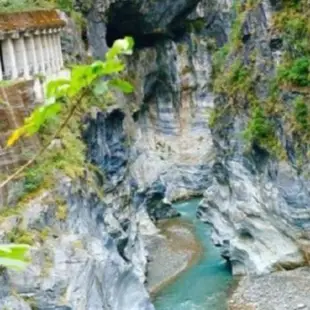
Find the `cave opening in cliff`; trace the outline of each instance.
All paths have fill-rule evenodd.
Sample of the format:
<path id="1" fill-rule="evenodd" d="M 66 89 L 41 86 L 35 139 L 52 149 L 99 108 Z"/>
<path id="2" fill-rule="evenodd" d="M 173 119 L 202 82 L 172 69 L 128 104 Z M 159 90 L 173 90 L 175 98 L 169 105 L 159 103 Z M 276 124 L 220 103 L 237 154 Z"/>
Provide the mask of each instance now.
<path id="1" fill-rule="evenodd" d="M 120 5 L 117 3 L 113 5 L 112 4 L 108 14 L 108 19 L 106 33 L 106 41 L 108 46 L 111 47 L 114 41 L 118 39 L 123 38 L 126 36 L 130 36 L 134 38 L 136 48 L 141 48 L 154 46 L 157 42 L 167 37 L 167 35 L 163 33 L 159 33 L 155 32 L 151 25 L 145 20 L 143 15 L 139 12 L 139 8 L 135 7 L 135 5 L 131 3 L 127 3 Z"/>

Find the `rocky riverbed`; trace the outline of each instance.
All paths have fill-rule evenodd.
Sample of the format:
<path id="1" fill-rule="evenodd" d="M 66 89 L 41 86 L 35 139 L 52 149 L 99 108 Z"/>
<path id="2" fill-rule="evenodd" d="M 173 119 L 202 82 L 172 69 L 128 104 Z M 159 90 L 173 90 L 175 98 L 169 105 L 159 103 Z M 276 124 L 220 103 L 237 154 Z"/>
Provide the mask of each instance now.
<path id="1" fill-rule="evenodd" d="M 257 277 L 253 276 L 242 279 L 239 284 L 230 301 L 229 308 L 231 310 L 306 310 L 310 309 L 310 288 L 309 284 L 310 280 L 310 267 L 305 267 L 289 271 L 283 271 Z"/>
<path id="2" fill-rule="evenodd" d="M 159 225 L 162 234 L 153 236 L 148 240 L 147 245 L 150 256 L 149 255 L 150 261 L 148 267 L 148 274 L 147 278 L 149 291 L 153 294 L 172 281 L 183 271 L 194 263 L 201 256 L 202 250 L 201 246 L 196 238 L 191 224 L 181 219 L 174 219 L 170 220 L 162 221 Z"/>

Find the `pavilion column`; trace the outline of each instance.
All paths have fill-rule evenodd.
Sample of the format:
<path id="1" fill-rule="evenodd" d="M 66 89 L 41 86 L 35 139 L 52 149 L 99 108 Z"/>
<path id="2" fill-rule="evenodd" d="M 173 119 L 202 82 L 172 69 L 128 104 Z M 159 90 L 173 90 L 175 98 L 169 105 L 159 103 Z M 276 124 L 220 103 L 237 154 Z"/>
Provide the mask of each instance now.
<path id="1" fill-rule="evenodd" d="M 52 68 L 52 72 L 55 73 L 57 73 L 58 72 L 57 67 L 57 62 L 55 52 L 55 48 L 53 40 L 53 34 L 54 36 L 53 30 L 50 30 L 50 33 L 48 34 L 48 38 L 50 54 L 51 57 L 50 60 Z"/>
<path id="2" fill-rule="evenodd" d="M 10 79 L 16 79 L 18 76 L 18 72 L 17 68 L 15 52 L 12 38 L 8 38 L 3 41 L 2 45 L 3 59 L 4 68 L 5 78 Z"/>
<path id="3" fill-rule="evenodd" d="M 50 56 L 50 51 L 47 36 L 47 34 L 45 32 L 42 36 L 43 46 L 44 55 L 43 53 L 44 58 L 46 74 L 49 75 L 53 74 L 52 73 L 52 69 L 50 61 L 51 57 Z"/>
<path id="4" fill-rule="evenodd" d="M 56 61 L 57 71 L 58 73 L 61 69 L 61 62 L 60 55 L 59 51 L 57 38 L 59 34 L 58 33 L 58 32 L 53 34 L 53 42 L 55 57 Z"/>
<path id="5" fill-rule="evenodd" d="M 57 36 L 58 34 L 54 32 L 53 33 L 51 36 L 51 37 L 53 48 L 54 63 L 55 63 L 56 72 L 57 74 L 60 70 L 60 62 L 58 50 L 57 45 Z"/>
<path id="6" fill-rule="evenodd" d="M 34 75 L 38 73 L 39 73 L 39 64 L 37 56 L 37 52 L 36 49 L 33 35 L 31 34 L 25 39 L 25 43 L 27 54 L 29 69 L 30 75 Z"/>
<path id="7" fill-rule="evenodd" d="M 38 71 L 37 73 L 45 74 L 46 71 L 45 68 L 44 52 L 43 47 L 42 37 L 40 33 L 36 33 L 35 37 L 34 38 L 34 43 L 36 52 L 37 60 L 37 67 Z"/>
<path id="8" fill-rule="evenodd" d="M 3 74 L 2 69 L 3 71 L 1 60 L 0 58 L 0 81 L 4 80 L 3 79 Z M 2 54 L 2 42 L 4 41 L 0 40 L 0 54 Z"/>
<path id="9" fill-rule="evenodd" d="M 60 69 L 62 69 L 64 65 L 62 52 L 61 41 L 60 37 L 60 33 L 57 33 L 56 40 L 56 44 L 58 52 L 59 58 Z"/>
<path id="10" fill-rule="evenodd" d="M 26 78 L 26 79 L 30 78 L 29 71 L 29 67 L 28 63 L 26 47 L 25 46 L 24 37 L 20 36 L 18 39 L 14 40 L 15 45 L 16 49 L 15 51 L 16 59 L 17 64 L 18 72 L 21 73 L 22 77 Z"/>

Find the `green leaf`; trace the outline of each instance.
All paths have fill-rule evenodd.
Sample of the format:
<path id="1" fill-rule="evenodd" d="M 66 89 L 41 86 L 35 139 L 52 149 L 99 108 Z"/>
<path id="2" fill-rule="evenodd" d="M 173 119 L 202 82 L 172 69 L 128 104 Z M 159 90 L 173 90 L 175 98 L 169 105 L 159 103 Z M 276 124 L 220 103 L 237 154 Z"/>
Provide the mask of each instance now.
<path id="1" fill-rule="evenodd" d="M 105 64 L 105 63 L 101 61 L 97 61 L 95 62 L 91 65 L 91 66 L 93 74 L 98 75 L 100 75 Z"/>
<path id="2" fill-rule="evenodd" d="M 106 59 L 109 60 L 113 59 L 118 56 L 122 54 L 131 55 L 134 44 L 134 42 L 133 38 L 129 37 L 125 37 L 124 39 L 119 39 L 115 41 L 113 45 L 110 49 L 106 54 Z"/>
<path id="3" fill-rule="evenodd" d="M 8 245 L 0 245 L 0 252 L 1 252 L 10 253 L 11 251 L 11 247 Z M 0 254 L 1 256 L 1 253 Z"/>
<path id="4" fill-rule="evenodd" d="M 125 93 L 129 93 L 133 92 L 134 88 L 130 83 L 121 79 L 113 79 L 109 81 L 109 86 L 116 88 L 120 90 Z"/>
<path id="5" fill-rule="evenodd" d="M 28 263 L 26 257 L 27 254 L 30 248 L 29 245 L 25 245 L 21 244 L 20 245 L 14 244 L 9 244 L 5 245 L 0 245 L 0 265 L 9 268 L 17 270 L 20 270 L 26 267 Z"/>
<path id="6" fill-rule="evenodd" d="M 56 96 L 58 97 L 64 95 L 64 90 L 65 90 L 69 87 L 70 83 L 70 80 L 66 79 L 58 79 L 49 82 L 46 87 L 46 95 L 48 98 L 52 96 Z"/>
<path id="7" fill-rule="evenodd" d="M 14 144 L 20 137 L 25 136 L 30 136 L 38 132 L 42 125 L 49 119 L 53 118 L 58 115 L 61 110 L 62 106 L 59 102 L 55 102 L 54 97 L 49 99 L 50 103 L 46 105 L 39 107 L 35 109 L 31 116 L 25 119 L 25 125 L 15 130 L 11 135 L 6 145 L 10 146 Z"/>
<path id="8" fill-rule="evenodd" d="M 124 70 L 125 66 L 123 62 L 120 60 L 116 58 L 114 59 L 110 59 L 105 62 L 98 61 L 91 65 L 92 74 L 97 78 L 104 75 L 110 75 L 114 73 L 117 73 Z"/>
<path id="9" fill-rule="evenodd" d="M 111 74 L 120 72 L 124 70 L 125 68 L 125 67 L 124 63 L 117 59 L 113 59 L 107 61 L 102 68 L 101 72 L 99 73 L 102 75 L 111 75 Z"/>
<path id="10" fill-rule="evenodd" d="M 42 118 L 44 123 L 47 119 L 53 118 L 58 115 L 58 114 L 61 110 L 62 106 L 59 102 L 55 102 L 55 103 L 44 106 L 44 109 L 42 113 L 45 115 Z"/>
<path id="11" fill-rule="evenodd" d="M 25 244 L 4 244 L 0 245 L 0 253 L 1 257 L 7 257 L 16 258 L 24 257 L 30 248 L 30 246 Z"/>
<path id="12" fill-rule="evenodd" d="M 106 81 L 102 81 L 102 80 L 96 83 L 94 88 L 93 91 L 96 96 L 98 96 L 102 95 L 108 91 L 108 83 Z"/>

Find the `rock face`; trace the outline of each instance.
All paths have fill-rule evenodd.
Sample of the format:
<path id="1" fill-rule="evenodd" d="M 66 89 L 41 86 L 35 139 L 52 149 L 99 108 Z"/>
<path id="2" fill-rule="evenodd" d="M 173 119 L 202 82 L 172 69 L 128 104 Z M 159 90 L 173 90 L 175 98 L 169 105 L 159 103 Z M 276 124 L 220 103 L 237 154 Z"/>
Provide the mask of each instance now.
<path id="1" fill-rule="evenodd" d="M 68 64 L 84 62 L 86 58 L 85 42 L 83 42 L 83 29 L 82 25 L 77 25 L 72 18 L 70 18 L 66 13 L 60 12 L 61 18 L 66 22 L 66 26 L 63 30 L 61 36 L 61 41 L 62 51 L 65 63 Z"/>
<path id="2" fill-rule="evenodd" d="M 23 222 L 18 229 L 26 229 L 32 233 L 36 242 L 32 251 L 32 264 L 24 273 L 14 272 L 2 273 L 1 278 L 1 306 L 6 306 L 10 309 L 28 309 L 29 306 L 24 306 L 25 302 L 38 309 L 154 309 L 149 301 L 147 293 L 143 286 L 145 265 L 146 263 L 143 245 L 136 225 L 138 221 L 124 214 L 122 219 L 117 219 L 113 214 L 113 208 L 103 204 L 96 197 L 94 193 L 88 193 L 81 189 L 77 195 L 70 192 L 74 189 L 68 189 L 69 184 L 61 182 L 62 189 L 69 193 L 67 215 L 66 220 L 57 221 L 57 207 L 52 203 L 46 203 L 46 198 L 53 202 L 53 197 L 43 196 L 39 201 L 34 201 L 23 215 Z M 36 233 L 41 231 L 43 227 L 49 227 L 50 231 L 43 244 L 39 243 Z M 19 297 L 18 303 L 12 299 L 12 288 Z M 4 287 L 8 287 L 7 292 L 4 292 Z"/>
<path id="3" fill-rule="evenodd" d="M 211 133 L 208 127 L 208 115 L 213 106 L 213 96 L 210 90 L 211 60 L 206 41 L 203 34 L 199 36 L 195 34 L 193 22 L 204 18 L 205 3 L 197 8 L 198 1 L 189 1 L 93 1 L 87 6 L 82 2 L 76 0 L 76 5 L 87 17 L 90 42 L 97 41 L 92 46 L 93 56 L 98 56 L 104 52 L 104 47 L 112 41 L 125 35 L 133 35 L 136 41 L 137 49 L 134 56 L 128 59 L 128 78 L 135 86 L 135 93 L 120 109 L 130 108 L 123 122 L 129 126 L 124 130 L 130 135 L 130 172 L 137 183 L 137 188 L 144 190 L 161 183 L 166 189 L 165 194 L 167 201 L 201 195 L 211 182 L 210 167 L 214 154 Z M 104 42 L 100 43 L 97 33 L 102 33 Z M 203 19 L 200 24 L 204 24 Z"/>
<path id="4" fill-rule="evenodd" d="M 306 164 L 300 169 L 295 145 L 296 137 L 286 130 L 283 119 L 275 118 L 276 130 L 273 139 L 277 138 L 284 147 L 285 156 L 278 160 L 269 149 L 254 141 L 249 145 L 242 136 L 252 115 L 250 97 L 255 102 L 267 102 L 270 78 L 274 76 L 284 50 L 282 37 L 272 27 L 273 17 L 288 1 L 240 1 L 240 7 L 229 0 L 113 0 L 76 0 L 76 7 L 87 17 L 90 48 L 94 58 L 100 58 L 115 39 L 128 35 L 135 37 L 137 48 L 133 56 L 128 59 L 127 79 L 135 86 L 135 93 L 130 96 L 118 98 L 118 103 L 108 111 L 91 113 L 84 135 L 88 160 L 98 169 L 76 184 L 61 177 L 55 192 L 47 192 L 24 208 L 21 223 L 18 216 L 9 217 L 1 226 L 1 232 L 12 230 L 19 233 L 29 229 L 35 244 L 33 255 L 34 262 L 22 276 L 13 272 L 1 273 L 0 305 L 13 309 L 29 309 L 29 304 L 41 310 L 98 309 L 126 310 L 153 309 L 144 285 L 147 260 L 144 240 L 157 231 L 152 221 L 179 215 L 171 206 L 171 201 L 205 194 L 198 213 L 201 219 L 212 225 L 214 243 L 222 248 L 222 255 L 230 260 L 234 274 L 261 274 L 281 268 L 290 269 L 304 264 L 308 254 L 309 226 L 309 183 Z M 300 90 L 283 89 L 280 93 L 281 98 L 290 109 Z M 214 51 L 223 60 L 225 69 L 219 79 L 215 77 Z M 225 52 L 225 45 L 236 41 L 238 45 Z M 247 72 L 243 67 L 249 68 L 253 76 L 249 87 Z M 227 76 L 232 77 L 226 84 L 216 85 Z M 1 233 L 1 239 L 6 240 L 6 233 Z M 271 104 L 270 109 L 275 113 L 276 108 Z M 219 112 L 216 118 L 213 110 Z"/>
<path id="5" fill-rule="evenodd" d="M 43 192 L 40 196 L 23 207 L 19 215 L 8 217 L 1 225 L 1 240 L 6 241 L 10 234 L 32 243 L 31 264 L 23 273 L 10 271 L 1 272 L 0 309 L 31 309 L 58 309 L 113 309 L 117 310 L 138 309 L 152 310 L 154 308 L 150 302 L 148 294 L 144 287 L 147 256 L 142 236 L 156 233 L 156 229 L 145 211 L 145 199 L 134 200 L 135 194 L 127 175 L 122 172 L 122 164 L 114 165 L 116 156 L 109 157 L 107 153 L 113 142 L 109 139 L 109 145 L 104 144 L 106 136 L 102 131 L 113 135 L 115 144 L 122 145 L 122 119 L 118 118 L 119 127 L 110 127 L 110 121 L 114 119 L 115 112 L 111 114 L 98 114 L 97 118 L 90 123 L 86 134 L 89 145 L 89 158 L 109 173 L 103 198 L 99 176 L 87 175 L 78 183 L 60 176 L 58 186 L 53 190 Z M 110 182 L 115 181 L 119 186 L 109 189 Z M 100 136 L 96 136 L 96 127 L 101 129 Z M 95 139 L 98 143 L 92 143 Z"/>
<path id="6" fill-rule="evenodd" d="M 206 191 L 204 199 L 199 209 L 199 213 L 202 219 L 214 226 L 213 240 L 216 245 L 222 246 L 222 254 L 232 262 L 234 274 L 257 273 L 266 273 L 281 267 L 289 269 L 304 263 L 304 258 L 301 249 L 307 245 L 307 236 L 301 234 L 308 230 L 308 210 L 304 204 L 309 198 L 305 191 L 309 181 L 297 177 L 291 167 L 284 163 L 280 164 L 274 163 L 273 167 L 266 168 L 265 173 L 258 173 L 256 169 L 252 172 L 246 169 L 240 162 L 232 160 L 217 168 L 218 177 L 214 178 L 214 184 Z M 270 175 L 270 169 L 274 169 L 274 175 Z"/>
<path id="7" fill-rule="evenodd" d="M 89 36 L 92 43 L 94 56 L 99 56 L 114 39 L 131 34 L 136 40 L 137 48 L 133 57 L 128 60 L 128 79 L 134 84 L 136 91 L 127 104 L 135 123 L 130 125 L 133 132 L 131 142 L 130 171 L 139 189 L 145 190 L 154 184 L 163 184 L 166 189 L 165 195 L 168 201 L 205 193 L 205 197 L 198 214 L 214 228 L 213 241 L 222 248 L 223 256 L 230 260 L 235 274 L 254 273 L 267 273 L 280 267 L 289 268 L 303 264 L 308 245 L 309 215 L 308 205 L 309 201 L 307 169 L 300 171 L 296 165 L 298 161 L 294 138 L 287 130 L 283 119 L 275 119 L 276 129 L 275 135 L 282 145 L 286 156 L 285 160 L 275 159 L 270 149 L 263 148 L 256 143 L 249 146 L 243 137 L 251 116 L 249 95 L 253 94 L 262 105 L 269 100 L 268 88 L 287 47 L 274 24 L 275 15 L 285 10 L 286 2 L 264 0 L 255 2 L 243 1 L 238 5 L 233 5 L 233 1 L 216 0 L 212 1 L 115 1 L 93 0 L 86 5 L 76 0 L 78 6 L 89 20 Z M 212 54 L 220 49 L 224 54 L 225 44 L 231 49 L 220 57 L 226 64 L 223 76 L 239 64 L 253 72 L 251 84 L 246 91 L 236 89 L 233 98 L 228 94 L 233 80 L 219 91 L 214 83 L 215 72 Z M 292 106 L 292 101 L 299 95 L 297 90 L 281 90 L 279 96 L 286 106 Z M 211 110 L 221 111 L 221 117 L 209 123 L 213 116 Z M 101 43 L 97 36 L 97 32 L 101 33 Z"/>
<path id="8" fill-rule="evenodd" d="M 208 112 L 213 106 L 213 97 L 209 90 L 208 82 L 211 71 L 209 55 L 205 53 L 205 46 L 196 44 L 194 36 L 185 36 L 184 41 L 176 42 L 168 39 L 164 42 L 153 47 L 137 51 L 137 57 L 133 58 L 129 66 L 128 72 L 135 72 L 135 76 L 130 76 L 136 83 L 135 101 L 138 103 L 133 107 L 136 131 L 134 139 L 134 147 L 137 151 L 135 160 L 131 167 L 132 172 L 138 182 L 139 187 L 146 187 L 159 179 L 167 188 L 166 196 L 168 200 L 179 199 L 202 194 L 210 181 L 210 162 L 212 162 L 213 146 L 210 130 L 208 128 Z"/>
<path id="9" fill-rule="evenodd" d="M 222 247 L 222 255 L 230 260 L 232 264 L 233 273 L 238 274 L 257 273 L 266 273 L 281 267 L 290 269 L 305 264 L 305 257 L 309 250 L 309 189 L 308 166 L 304 164 L 302 170 L 298 169 L 298 152 L 295 147 L 297 142 L 287 130 L 287 125 L 280 117 L 276 118 L 276 136 L 283 148 L 285 160 L 274 159 L 270 148 L 264 148 L 254 142 L 250 147 L 246 145 L 242 135 L 246 129 L 246 125 L 250 116 L 245 106 L 237 116 L 232 112 L 224 113 L 212 129 L 212 134 L 216 150 L 216 161 L 212 169 L 213 183 L 206 191 L 199 212 L 202 219 L 211 224 L 214 229 L 213 238 L 216 245 Z M 241 60 L 244 66 L 249 65 L 249 56 L 254 50 L 257 54 L 252 70 L 256 75 L 256 80 L 253 80 L 255 94 L 263 106 L 268 95 L 268 84 L 277 69 L 279 56 L 285 52 L 282 44 L 281 37 L 276 37 L 272 28 L 272 19 L 279 7 L 283 9 L 283 3 L 270 1 L 262 1 L 253 9 L 248 11 L 241 26 L 241 32 L 243 43 L 242 47 L 235 55 L 235 60 Z M 280 92 L 280 97 L 287 110 L 299 93 L 285 89 Z M 216 97 L 216 106 L 222 110 L 227 103 L 227 95 L 223 92 Z M 236 100 L 242 105 L 244 100 L 240 93 Z"/>

